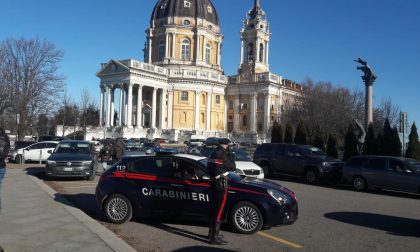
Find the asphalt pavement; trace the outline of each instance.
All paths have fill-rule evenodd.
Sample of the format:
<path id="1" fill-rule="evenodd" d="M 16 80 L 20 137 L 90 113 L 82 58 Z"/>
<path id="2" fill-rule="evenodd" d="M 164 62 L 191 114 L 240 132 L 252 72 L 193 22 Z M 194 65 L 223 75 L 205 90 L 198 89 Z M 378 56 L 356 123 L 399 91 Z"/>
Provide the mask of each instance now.
<path id="1" fill-rule="evenodd" d="M 48 186 L 42 181 L 21 168 L 8 168 L 2 186 L 2 210 L 0 216 L 0 246 L 2 246 L 5 252 L 38 251 L 87 251 L 91 252 L 96 251 L 104 252 L 109 251 L 136 251 L 112 232 L 87 215 L 62 196 Z"/>

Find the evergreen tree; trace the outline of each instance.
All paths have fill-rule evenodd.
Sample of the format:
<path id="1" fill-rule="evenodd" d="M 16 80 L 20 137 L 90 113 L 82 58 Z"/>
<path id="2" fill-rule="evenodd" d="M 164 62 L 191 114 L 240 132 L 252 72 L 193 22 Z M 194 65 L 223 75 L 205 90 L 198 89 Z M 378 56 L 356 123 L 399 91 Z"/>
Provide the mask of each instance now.
<path id="1" fill-rule="evenodd" d="M 274 121 L 272 128 L 271 135 L 271 143 L 280 143 L 281 141 L 281 137 L 280 126 L 277 121 Z"/>
<path id="2" fill-rule="evenodd" d="M 391 139 L 391 143 L 390 154 L 393 156 L 402 156 L 401 149 L 402 151 L 402 146 L 398 131 L 398 130 L 395 126 L 392 131 Z"/>
<path id="3" fill-rule="evenodd" d="M 383 155 L 390 156 L 401 156 L 401 142 L 399 138 L 398 130 L 395 128 L 391 128 L 388 117 L 385 121 L 384 125 L 383 134 L 383 142 L 381 154 Z"/>
<path id="4" fill-rule="evenodd" d="M 287 123 L 285 132 L 284 141 L 286 143 L 293 143 L 293 128 L 291 124 L 289 123 Z"/>
<path id="5" fill-rule="evenodd" d="M 382 155 L 383 153 L 384 140 L 383 133 L 378 133 L 377 139 L 376 143 L 377 141 L 377 151 L 378 155 Z"/>
<path id="6" fill-rule="evenodd" d="M 317 126 L 315 133 L 313 145 L 314 146 L 324 151 L 325 151 L 325 143 L 324 136 L 320 128 L 318 127 Z"/>
<path id="7" fill-rule="evenodd" d="M 327 155 L 331 157 L 338 158 L 337 140 L 335 135 L 331 135 L 331 133 L 328 138 L 327 145 Z"/>
<path id="8" fill-rule="evenodd" d="M 392 141 L 393 135 L 393 131 L 390 125 L 389 119 L 387 118 L 385 119 L 383 130 L 383 144 L 381 148 L 382 150 L 380 154 L 382 155 L 391 156 L 392 156 L 392 149 L 393 149 L 391 145 L 392 145 L 393 139 Z"/>
<path id="9" fill-rule="evenodd" d="M 372 123 L 370 123 L 368 129 L 363 147 L 363 154 L 366 155 L 377 155 L 379 154 L 377 146 L 377 140 L 375 137 L 374 128 Z"/>
<path id="10" fill-rule="evenodd" d="M 420 150 L 419 138 L 416 125 L 415 126 L 415 122 L 414 122 L 411 127 L 411 130 L 409 136 L 409 140 L 407 149 L 406 154 L 405 152 L 406 157 L 415 159 L 420 160 L 420 156 L 418 155 Z"/>
<path id="11" fill-rule="evenodd" d="M 346 161 L 351 157 L 357 155 L 358 155 L 357 144 L 357 140 L 354 130 L 353 124 L 350 124 L 347 131 L 344 141 L 344 147 L 343 160 Z"/>
<path id="12" fill-rule="evenodd" d="M 280 134 L 279 144 L 280 143 L 284 143 L 284 133 L 283 128 L 281 124 L 279 124 L 279 128 L 278 130 Z"/>
<path id="13" fill-rule="evenodd" d="M 295 143 L 297 144 L 301 144 L 306 145 L 307 143 L 307 139 L 306 130 L 304 124 L 302 120 L 300 120 L 297 126 L 296 130 L 296 134 L 294 140 Z"/>

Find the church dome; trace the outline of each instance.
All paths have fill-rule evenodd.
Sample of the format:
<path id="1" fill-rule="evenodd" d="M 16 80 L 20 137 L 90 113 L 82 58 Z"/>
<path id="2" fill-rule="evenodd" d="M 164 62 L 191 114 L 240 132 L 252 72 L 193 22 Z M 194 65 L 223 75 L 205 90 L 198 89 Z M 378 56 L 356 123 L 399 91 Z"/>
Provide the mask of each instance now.
<path id="1" fill-rule="evenodd" d="M 214 6 L 210 0 L 159 0 L 156 5 L 153 11 L 151 19 L 151 25 L 156 24 L 155 21 L 159 20 L 164 19 L 164 23 L 170 22 L 176 18 L 184 18 L 203 19 L 219 27 L 219 20 L 218 15 Z"/>

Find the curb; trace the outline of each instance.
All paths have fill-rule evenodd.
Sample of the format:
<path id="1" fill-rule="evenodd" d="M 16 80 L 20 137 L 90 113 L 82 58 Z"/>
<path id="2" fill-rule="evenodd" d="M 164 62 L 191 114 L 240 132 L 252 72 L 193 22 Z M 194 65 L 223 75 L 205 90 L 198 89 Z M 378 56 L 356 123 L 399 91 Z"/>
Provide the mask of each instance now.
<path id="1" fill-rule="evenodd" d="M 60 202 L 63 208 L 77 219 L 85 226 L 94 233 L 106 244 L 114 251 L 122 251 L 133 252 L 137 251 L 125 242 L 115 234 L 111 231 L 100 224 L 92 218 L 76 207 L 69 201 L 64 197 L 58 193 L 35 176 L 26 175 L 42 189 L 53 199 L 58 202 Z"/>

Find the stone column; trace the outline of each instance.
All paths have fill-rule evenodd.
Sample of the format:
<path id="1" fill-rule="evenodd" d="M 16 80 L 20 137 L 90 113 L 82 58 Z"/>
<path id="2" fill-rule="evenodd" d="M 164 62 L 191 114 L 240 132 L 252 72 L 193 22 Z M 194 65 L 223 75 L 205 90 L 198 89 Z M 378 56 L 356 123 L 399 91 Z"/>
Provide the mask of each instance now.
<path id="1" fill-rule="evenodd" d="M 197 62 L 199 59 L 199 54 L 200 40 L 201 40 L 200 37 L 201 37 L 197 32 L 196 39 L 196 45 L 195 52 L 196 50 L 195 55 L 195 61 Z"/>
<path id="2" fill-rule="evenodd" d="M 167 107 L 168 113 L 168 118 L 167 127 L 168 129 L 172 129 L 173 127 L 173 90 L 169 90 L 168 93 L 168 109 Z"/>
<path id="3" fill-rule="evenodd" d="M 241 40 L 241 45 L 240 60 L 240 64 L 243 64 L 244 62 L 244 42 L 242 38 Z"/>
<path id="4" fill-rule="evenodd" d="M 253 93 L 249 96 L 251 96 L 250 103 L 251 101 L 250 108 L 250 131 L 252 132 L 256 132 L 257 126 L 256 128 L 257 118 L 257 112 L 256 114 L 257 108 L 257 93 Z"/>
<path id="5" fill-rule="evenodd" d="M 133 104 L 132 100 L 133 96 L 133 85 L 130 83 L 128 83 L 128 89 L 127 106 L 127 121 L 126 123 L 127 127 L 132 128 L 133 125 L 132 120 L 132 112 Z"/>
<path id="6" fill-rule="evenodd" d="M 123 122 L 123 116 L 124 112 L 123 114 L 124 109 L 123 104 L 124 106 L 123 93 L 123 86 L 121 85 L 119 89 L 120 89 L 119 111 L 119 126 L 122 126 Z"/>
<path id="7" fill-rule="evenodd" d="M 265 53 L 266 51 L 265 60 L 265 64 L 267 64 L 268 66 L 269 62 L 268 64 L 269 49 L 269 43 L 267 40 L 266 44 Z"/>
<path id="8" fill-rule="evenodd" d="M 110 126 L 111 118 L 111 97 L 110 88 L 108 85 L 106 88 L 107 95 L 106 114 L 106 127 L 109 127 Z"/>
<path id="9" fill-rule="evenodd" d="M 151 128 L 156 128 L 156 110 L 157 112 L 156 103 L 157 103 L 156 100 L 157 89 L 155 88 L 153 88 L 152 101 L 152 115 Z"/>
<path id="10" fill-rule="evenodd" d="M 112 86 L 110 93 L 111 91 L 111 111 L 110 109 L 111 115 L 111 120 L 110 125 L 112 126 L 116 126 L 114 125 L 114 121 L 115 113 L 114 115 L 115 107 L 115 90 Z"/>
<path id="11" fill-rule="evenodd" d="M 195 118 L 194 129 L 197 130 L 200 128 L 200 97 L 200 93 L 199 91 L 195 91 Z"/>
<path id="12" fill-rule="evenodd" d="M 172 58 L 174 58 L 175 60 L 176 54 L 175 56 L 176 48 L 176 34 L 174 33 L 172 33 Z"/>
<path id="13" fill-rule="evenodd" d="M 263 131 L 267 131 L 269 129 L 270 125 L 271 106 L 271 102 L 270 95 L 271 94 L 267 93 L 264 98 L 264 122 Z"/>
<path id="14" fill-rule="evenodd" d="M 260 57 L 260 44 L 259 39 L 257 39 L 255 48 L 256 56 L 255 62 L 260 62 L 259 57 L 260 59 L 259 55 Z"/>
<path id="15" fill-rule="evenodd" d="M 152 38 L 150 37 L 148 37 L 148 63 L 151 64 L 152 62 Z"/>
<path id="16" fill-rule="evenodd" d="M 278 111 L 277 118 L 279 124 L 280 122 L 280 121 L 282 113 L 281 109 L 282 107 L 282 100 L 283 92 L 281 88 L 279 91 L 278 107 Z"/>
<path id="17" fill-rule="evenodd" d="M 239 95 L 235 95 L 234 100 L 234 115 L 233 130 L 235 131 L 239 131 L 240 127 L 239 128 L 240 118 L 240 106 Z"/>
<path id="18" fill-rule="evenodd" d="M 220 66 L 221 64 L 221 42 L 218 42 L 217 46 L 218 44 L 217 50 L 218 48 L 217 55 L 217 65 Z"/>
<path id="19" fill-rule="evenodd" d="M 207 104 L 206 111 L 206 130 L 211 130 L 211 105 L 212 97 L 212 93 L 208 92 L 207 95 L 207 102 L 206 106 Z"/>
<path id="20" fill-rule="evenodd" d="M 366 94 L 365 95 L 365 117 L 366 115 L 365 122 L 365 129 L 367 132 L 368 127 L 370 123 L 373 123 L 373 81 L 365 81 Z"/>
<path id="21" fill-rule="evenodd" d="M 165 59 L 169 58 L 169 34 L 167 33 L 165 33 Z"/>
<path id="22" fill-rule="evenodd" d="M 139 85 L 138 89 L 137 100 L 137 114 L 136 118 L 137 120 L 136 124 L 137 128 L 141 128 L 143 127 L 142 122 L 142 110 L 143 106 L 142 91 L 142 85 Z"/>
<path id="23" fill-rule="evenodd" d="M 159 114 L 160 115 L 159 122 L 159 127 L 160 129 L 164 129 L 165 128 L 165 124 L 166 106 L 166 95 L 167 91 L 165 89 L 161 89 L 160 103 Z"/>
<path id="24" fill-rule="evenodd" d="M 104 105 L 104 87 L 101 87 L 100 100 L 100 107 L 99 122 L 99 126 L 102 127 L 103 127 Z"/>

